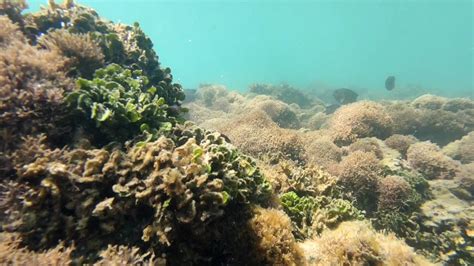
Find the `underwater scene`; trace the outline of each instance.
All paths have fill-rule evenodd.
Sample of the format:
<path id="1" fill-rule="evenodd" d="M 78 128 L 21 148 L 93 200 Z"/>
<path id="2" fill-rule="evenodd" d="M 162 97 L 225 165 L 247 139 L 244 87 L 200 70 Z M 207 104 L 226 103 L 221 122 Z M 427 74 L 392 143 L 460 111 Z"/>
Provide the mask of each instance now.
<path id="1" fill-rule="evenodd" d="M 227 0 L 53 1 L 0 0 L 0 265 L 422 265 L 474 265 L 474 85 L 473 2 L 469 0 L 363 0 L 265 1 Z"/>

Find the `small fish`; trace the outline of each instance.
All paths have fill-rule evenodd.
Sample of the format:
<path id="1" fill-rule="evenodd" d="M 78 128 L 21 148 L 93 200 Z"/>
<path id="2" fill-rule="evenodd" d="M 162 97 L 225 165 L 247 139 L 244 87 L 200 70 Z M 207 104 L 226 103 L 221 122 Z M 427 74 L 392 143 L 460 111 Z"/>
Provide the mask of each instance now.
<path id="1" fill-rule="evenodd" d="M 395 87 L 395 76 L 389 76 L 385 81 L 385 88 L 390 91 L 394 89 Z"/>
<path id="2" fill-rule="evenodd" d="M 357 100 L 358 94 L 353 91 L 349 89 L 343 88 L 339 89 L 334 90 L 333 95 L 333 96 L 339 104 L 343 105 L 355 102 Z"/>

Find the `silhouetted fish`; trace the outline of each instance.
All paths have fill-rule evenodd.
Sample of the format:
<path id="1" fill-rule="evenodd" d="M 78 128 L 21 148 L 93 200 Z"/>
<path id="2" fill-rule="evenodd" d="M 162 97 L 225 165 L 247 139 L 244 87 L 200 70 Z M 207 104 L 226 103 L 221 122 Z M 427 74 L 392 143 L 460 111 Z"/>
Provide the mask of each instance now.
<path id="1" fill-rule="evenodd" d="M 395 87 L 395 76 L 389 76 L 385 81 L 385 88 L 390 91 L 394 89 Z"/>
<path id="2" fill-rule="evenodd" d="M 331 114 L 335 112 L 341 105 L 337 104 L 331 104 L 333 105 L 326 106 L 325 110 L 325 114 Z"/>
<path id="3" fill-rule="evenodd" d="M 333 96 L 338 102 L 338 103 L 342 105 L 351 103 L 356 101 L 358 96 L 358 94 L 353 91 L 349 89 L 343 88 L 339 89 L 334 90 L 333 95 Z"/>

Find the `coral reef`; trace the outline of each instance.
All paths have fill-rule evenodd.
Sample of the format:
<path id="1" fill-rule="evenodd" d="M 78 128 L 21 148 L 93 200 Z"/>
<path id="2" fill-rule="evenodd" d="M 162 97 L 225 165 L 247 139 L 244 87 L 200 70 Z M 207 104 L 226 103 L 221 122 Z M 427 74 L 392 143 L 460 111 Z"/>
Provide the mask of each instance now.
<path id="1" fill-rule="evenodd" d="M 33 252 L 21 247 L 21 242 L 18 236 L 14 234 L 2 233 L 0 235 L 0 264 L 5 265 L 54 265 L 61 266 L 70 265 L 72 261 L 71 258 L 71 253 L 74 248 L 66 248 L 61 245 L 56 246 L 55 248 L 41 252 Z"/>
<path id="2" fill-rule="evenodd" d="M 174 130 L 173 138 L 177 141 L 163 137 L 154 142 L 129 148 L 126 154 L 118 150 L 50 150 L 38 151 L 30 164 L 20 164 L 17 168 L 19 178 L 29 188 L 23 197 L 20 219 L 15 224 L 25 243 L 34 248 L 50 248 L 58 239 L 73 241 L 85 249 L 93 250 L 104 245 L 126 243 L 148 245 L 156 250 L 160 250 L 172 245 L 179 237 L 182 230 L 189 230 L 197 237 L 207 231 L 208 225 L 225 214 L 225 209 L 251 203 L 264 203 L 270 192 L 270 188 L 250 159 L 238 153 L 217 134 L 203 131 L 198 128 L 181 127 Z M 118 238 L 114 233 L 117 229 L 123 233 Z"/>
<path id="3" fill-rule="evenodd" d="M 370 212 L 374 210 L 377 196 L 377 187 L 379 179 L 382 174 L 382 166 L 375 155 L 376 154 L 359 151 L 355 151 L 342 159 L 338 166 L 337 171 L 334 175 L 338 176 L 340 185 L 341 185 L 342 189 L 348 198 L 355 201 L 357 207 Z"/>
<path id="4" fill-rule="evenodd" d="M 409 146 L 419 141 L 415 138 L 416 137 L 409 135 L 405 135 L 395 134 L 389 137 L 384 141 L 387 146 L 398 151 L 405 159 Z"/>
<path id="5" fill-rule="evenodd" d="M 257 256 L 261 257 L 260 263 L 263 263 L 269 265 L 303 265 L 303 254 L 296 242 L 296 241 L 292 233 L 292 225 L 290 220 L 286 214 L 279 210 L 259 208 L 255 210 L 256 213 L 253 218 L 249 221 L 251 230 L 255 232 L 256 252 Z"/>
<path id="6" fill-rule="evenodd" d="M 308 162 L 325 167 L 329 167 L 334 164 L 337 164 L 341 160 L 343 153 L 342 149 L 340 148 L 331 141 L 329 137 L 314 136 L 311 134 L 306 134 L 303 139 L 305 143 L 305 155 Z"/>
<path id="7" fill-rule="evenodd" d="M 339 145 L 347 145 L 353 143 L 357 138 L 372 137 L 383 139 L 390 136 L 392 128 L 392 118 L 388 115 L 383 106 L 374 102 L 362 101 L 343 106 L 334 113 L 329 122 L 329 129 L 332 133 L 335 143 Z"/>
<path id="8" fill-rule="evenodd" d="M 353 221 L 340 224 L 335 230 L 324 232 L 320 237 L 307 241 L 302 244 L 302 248 L 306 251 L 307 257 L 308 265 L 433 265 L 422 257 L 418 255 L 402 241 L 391 235 L 385 235 L 380 233 L 376 233 L 368 224 L 360 221 Z"/>
<path id="9" fill-rule="evenodd" d="M 459 170 L 459 163 L 453 160 L 447 156 L 442 153 L 438 146 L 430 142 L 419 142 L 411 145 L 407 152 L 407 161 L 411 166 L 422 174 L 423 174 L 426 179 L 452 179 L 456 174 Z"/>
<path id="10" fill-rule="evenodd" d="M 68 71 L 68 75 L 73 76 L 79 76 L 87 78 L 91 78 L 95 70 L 103 66 L 104 66 L 104 55 L 102 54 L 102 50 L 96 41 L 89 35 L 71 33 L 65 30 L 56 30 L 50 31 L 39 38 L 38 43 L 43 47 L 50 50 L 59 50 L 62 55 L 70 59 Z"/>
<path id="11" fill-rule="evenodd" d="M 442 148 L 442 152 L 454 159 L 459 161 L 464 164 L 468 164 L 474 161 L 474 130 L 459 140 L 450 143 Z"/>
<path id="12" fill-rule="evenodd" d="M 361 138 L 356 141 L 349 146 L 348 149 L 349 153 L 357 151 L 368 152 L 373 153 L 378 159 L 382 159 L 384 157 L 383 152 L 380 146 L 379 142 L 380 141 L 375 138 Z"/>
<path id="13" fill-rule="evenodd" d="M 107 143 L 113 140 L 124 141 L 142 133 L 149 135 L 155 139 L 159 130 L 169 130 L 176 122 L 175 114 L 169 111 L 168 104 L 162 96 L 164 92 L 150 84 L 148 78 L 139 70 L 132 71 L 115 64 L 111 64 L 104 68 L 100 69 L 95 72 L 93 80 L 77 79 L 77 90 L 67 95 L 66 101 L 71 109 L 71 113 L 77 113 L 76 123 L 93 132 L 98 143 Z"/>
<path id="14" fill-rule="evenodd" d="M 223 133 L 231 140 L 234 145 L 247 154 L 260 158 L 265 155 L 288 158 L 298 161 L 304 161 L 304 147 L 298 134 L 287 129 L 279 128 L 277 124 L 271 120 L 268 115 L 260 111 L 256 111 L 236 116 L 228 120 L 219 120 L 212 123 L 210 122 L 202 124 L 202 126 L 216 130 Z"/>
<path id="15" fill-rule="evenodd" d="M 312 104 L 311 98 L 304 94 L 300 91 L 294 88 L 287 84 L 283 84 L 275 86 L 268 84 L 257 84 L 250 85 L 249 92 L 256 94 L 270 95 L 277 99 L 289 104 L 294 103 L 303 108 L 308 107 Z"/>

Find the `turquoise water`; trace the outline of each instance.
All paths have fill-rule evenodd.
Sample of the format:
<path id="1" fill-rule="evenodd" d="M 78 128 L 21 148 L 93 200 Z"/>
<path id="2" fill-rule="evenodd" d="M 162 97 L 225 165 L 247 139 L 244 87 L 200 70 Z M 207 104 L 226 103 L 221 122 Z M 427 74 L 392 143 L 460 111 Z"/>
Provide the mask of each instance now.
<path id="1" fill-rule="evenodd" d="M 154 43 L 162 64 L 172 68 L 175 79 L 187 88 L 195 88 L 201 83 L 220 83 L 237 90 L 245 90 L 249 84 L 256 82 L 278 83 L 284 82 L 304 88 L 345 87 L 385 95 L 384 80 L 389 75 L 396 75 L 398 87 L 421 87 L 430 92 L 447 95 L 474 96 L 473 45 L 473 1 L 465 0 L 426 1 L 422 0 L 338 1 L 162 1 L 155 0 L 139 1 L 85 0 L 78 2 L 92 7 L 109 20 L 130 24 L 137 20 Z M 33 11 L 46 1 L 28 1 Z"/>

